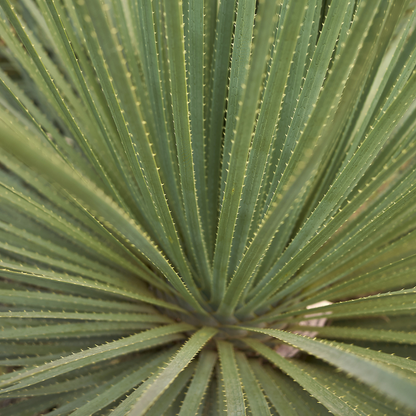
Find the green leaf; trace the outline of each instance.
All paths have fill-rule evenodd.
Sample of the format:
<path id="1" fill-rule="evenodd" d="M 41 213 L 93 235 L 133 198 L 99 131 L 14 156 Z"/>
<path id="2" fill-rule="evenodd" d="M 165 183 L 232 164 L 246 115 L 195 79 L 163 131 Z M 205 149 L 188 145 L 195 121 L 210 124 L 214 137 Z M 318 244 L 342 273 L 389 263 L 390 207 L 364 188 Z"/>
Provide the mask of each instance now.
<path id="1" fill-rule="evenodd" d="M 160 315 L 150 314 L 129 314 L 97 313 L 80 313 L 76 312 L 72 313 L 68 312 L 6 312 L 0 312 L 0 318 L 18 318 L 22 319 L 26 318 L 31 319 L 37 318 L 42 319 L 54 319 L 91 321 L 89 320 L 98 321 L 123 322 L 124 321 L 137 322 L 172 323 L 171 319 Z"/>
<path id="2" fill-rule="evenodd" d="M 85 370 L 75 377 L 72 376 L 66 380 L 62 380 L 58 383 L 53 380 L 47 381 L 38 385 L 17 391 L 10 392 L 9 394 L 2 394 L 2 397 L 22 397 L 43 396 L 53 394 L 66 392 L 74 390 L 83 389 L 94 386 L 97 387 L 107 383 L 107 381 L 117 378 L 118 374 L 122 373 L 124 378 L 129 367 L 126 363 L 117 363 L 117 366 L 112 366 L 87 373 Z M 142 358 L 147 358 L 145 353 Z"/>
<path id="3" fill-rule="evenodd" d="M 138 391 L 140 395 L 134 394 L 134 406 L 128 414 L 142 415 L 153 405 L 160 396 L 191 361 L 203 346 L 207 342 L 217 333 L 216 329 L 207 327 L 201 329 L 192 335 L 184 345 L 172 359 L 157 375 L 155 379 L 148 383 L 142 391 Z"/>
<path id="4" fill-rule="evenodd" d="M 119 375 L 110 380 L 110 384 L 109 388 L 82 406 L 77 408 L 77 410 L 71 414 L 75 416 L 81 416 L 87 414 L 92 414 L 103 408 L 113 402 L 119 397 L 122 397 L 125 393 L 139 384 L 148 377 L 150 377 L 153 372 L 157 371 L 159 367 L 176 350 L 168 349 L 142 366 L 138 369 L 133 371 L 131 369 L 123 372 Z"/>
<path id="5" fill-rule="evenodd" d="M 163 166 L 160 172 L 170 209 L 172 209 L 173 218 L 178 221 L 178 224 L 189 244 L 190 238 L 189 231 L 186 224 L 184 214 L 182 210 L 182 201 L 174 170 L 174 155 L 171 150 L 169 140 L 166 121 L 167 117 L 166 110 L 163 105 L 163 94 L 161 81 L 159 73 L 158 55 L 156 37 L 159 34 L 154 30 L 157 23 L 153 17 L 156 7 L 152 5 L 150 1 L 131 2 L 130 6 L 132 10 L 132 19 L 133 27 L 141 41 L 140 46 L 142 52 L 141 57 L 143 64 L 143 69 L 147 87 L 149 93 L 148 98 L 150 101 L 152 112 L 146 119 L 148 124 L 155 124 L 155 131 L 152 135 L 152 143 L 155 147 L 156 157 L 159 161 L 159 166 Z M 123 47 L 130 48 L 130 39 L 126 37 Z M 131 66 L 133 71 L 137 71 L 137 67 L 132 61 Z M 139 82 L 141 74 L 137 74 L 134 78 Z M 132 59 L 133 50 L 127 55 Z M 141 108 L 146 112 L 146 104 Z M 114 3 L 119 6 L 119 1 Z M 147 119 L 151 119 L 152 123 Z"/>
<path id="6" fill-rule="evenodd" d="M 22 41 L 35 64 L 38 72 L 42 75 L 43 80 L 57 104 L 60 110 L 67 121 L 79 144 L 87 155 L 90 161 L 105 184 L 108 190 L 114 195 L 117 201 L 117 193 L 114 188 L 107 175 L 93 151 L 90 145 L 86 139 L 79 126 L 75 121 L 70 112 L 58 90 L 51 76 L 46 69 L 33 44 L 24 30 L 19 20 L 13 10 L 8 0 L 5 0 L 2 4 L 2 8 L 13 25 L 18 35 Z"/>
<path id="7" fill-rule="evenodd" d="M 283 414 L 289 416 L 295 416 L 298 414 L 295 409 L 295 403 L 292 403 L 288 397 L 283 393 L 282 388 L 279 384 L 275 383 L 270 375 L 262 365 L 257 361 L 252 360 L 250 363 L 255 375 L 258 379 L 265 394 L 269 399 L 279 414 Z M 288 384 L 286 379 L 286 383 L 281 384 Z"/>
<path id="8" fill-rule="evenodd" d="M 261 25 L 252 45 L 251 62 L 250 69 L 247 74 L 247 81 L 241 84 L 242 94 L 238 101 L 242 101 L 241 107 L 237 102 L 239 108 L 235 128 L 235 135 L 239 141 L 234 141 L 231 147 L 230 164 L 227 168 L 229 172 L 222 180 L 226 182 L 222 200 L 213 263 L 213 275 L 211 301 L 216 308 L 222 303 L 227 281 L 223 276 L 227 276 L 228 263 L 241 194 L 243 186 L 247 160 L 251 141 L 252 131 L 251 127 L 254 122 L 262 85 L 262 75 L 266 62 L 266 58 L 271 43 L 270 32 L 274 25 L 273 15 L 268 14 L 271 7 L 276 5 L 276 0 L 271 0 L 266 3 L 269 7 L 261 8 L 263 24 Z M 240 2 L 243 8 L 242 18 L 247 19 L 244 12 L 250 10 L 245 2 Z"/>
<path id="9" fill-rule="evenodd" d="M 305 12 L 304 21 L 300 24 L 302 13 L 291 14 L 287 9 L 281 19 L 285 18 L 278 27 L 279 36 L 274 49 L 270 71 L 264 91 L 255 133 L 247 167 L 247 171 L 241 198 L 235 233 L 239 238 L 233 242 L 233 250 L 230 260 L 230 271 L 234 271 L 242 256 L 249 233 L 249 228 L 256 228 L 254 224 L 258 220 L 259 214 L 254 208 L 259 199 L 261 191 L 261 183 L 265 178 L 267 159 L 270 155 L 270 145 L 279 138 L 274 138 L 275 125 L 289 127 L 289 118 L 286 114 L 287 125 L 282 119 L 291 106 L 283 104 L 285 99 L 290 100 L 291 93 L 295 102 L 300 85 L 292 85 L 301 82 L 303 74 L 303 66 L 301 62 L 304 55 L 304 48 L 308 45 L 311 19 L 314 8 L 311 3 Z M 300 38 L 296 39 L 294 29 L 300 26 Z M 296 49 L 292 45 L 297 40 Z M 302 7 L 302 2 L 295 7 Z"/>
<path id="10" fill-rule="evenodd" d="M 304 326 L 300 325 L 293 327 L 293 330 L 304 330 L 311 331 L 318 334 L 319 336 L 325 338 L 338 339 L 365 340 L 389 342 L 393 342 L 407 344 L 416 344 L 416 334 L 402 331 L 382 330 L 372 329 L 368 328 L 350 327 L 343 326 L 339 327 L 334 327 L 330 326 L 324 327 Z"/>
<path id="11" fill-rule="evenodd" d="M 83 287 L 105 292 L 124 298 L 133 299 L 160 306 L 170 308 L 184 312 L 184 310 L 176 305 L 157 299 L 148 293 L 148 296 L 121 289 L 97 282 L 93 281 L 89 281 L 80 277 L 73 277 L 47 270 L 40 270 L 35 267 L 27 267 L 21 266 L 16 263 L 8 262 L 0 260 L 0 270 L 11 270 L 23 273 L 24 274 L 36 276 L 42 279 L 49 280 L 72 285 L 76 285 L 78 287 Z"/>
<path id="12" fill-rule="evenodd" d="M 197 191 L 195 185 L 195 162 L 193 154 L 195 150 L 192 142 L 198 139 L 197 135 L 192 138 L 189 123 L 185 62 L 183 58 L 185 52 L 181 4 L 165 0 L 164 5 L 166 9 L 166 27 L 167 45 L 169 56 L 169 66 L 172 96 L 172 107 L 176 139 L 177 151 L 185 216 L 191 233 L 192 244 L 190 248 L 196 257 L 198 266 L 205 280 L 209 281 L 211 273 L 210 266 L 208 262 L 207 251 L 203 236 L 203 230 L 197 200 Z M 198 175 L 199 180 L 203 179 Z"/>
<path id="13" fill-rule="evenodd" d="M 154 311 L 151 307 L 136 303 L 120 302 L 97 299 L 53 293 L 48 293 L 39 291 L 11 290 L 6 290 L 0 289 L 0 295 L 3 303 L 9 305 L 15 305 L 28 308 L 41 308 L 47 305 L 51 309 L 63 309 L 67 311 L 85 311 L 96 312 L 101 311 L 105 312 L 112 311 L 122 311 L 128 313 L 136 312 L 153 313 Z"/>
<path id="14" fill-rule="evenodd" d="M 2 416 L 69 415 L 217 416 L 222 415 L 409 415 L 416 411 L 415 237 L 416 233 L 416 57 L 416 1 L 246 0 L 0 0 L 0 407 Z"/>
<path id="15" fill-rule="evenodd" d="M 74 192 L 76 196 L 88 204 L 92 204 L 91 208 L 94 212 L 98 209 L 99 217 L 111 218 L 112 224 L 117 223 L 116 232 L 118 234 L 126 233 L 126 237 L 132 244 L 135 239 L 140 239 L 140 251 L 146 256 L 145 252 L 149 249 L 150 258 L 155 256 L 159 259 L 156 261 L 166 273 L 166 277 L 171 276 L 173 285 L 177 287 L 183 293 L 186 298 L 193 299 L 191 302 L 196 306 L 199 311 L 206 313 L 202 308 L 199 303 L 195 301 L 183 282 L 160 252 L 146 236 L 141 231 L 139 227 L 109 200 L 95 190 L 91 192 L 91 185 L 84 181 L 80 182 L 75 173 L 67 170 L 57 164 L 56 160 L 49 160 L 42 154 L 33 149 L 28 148 L 28 144 L 17 146 L 17 140 L 22 139 L 13 134 L 14 140 L 6 135 L 2 146 L 8 148 L 21 157 L 28 161 L 31 166 L 36 167 L 42 171 L 45 175 L 50 174 L 54 181 L 59 179 L 62 185 L 66 187 L 68 191 Z M 34 153 L 38 155 L 35 159 L 33 156 Z M 199 295 L 198 290 L 194 294 Z"/>
<path id="16" fill-rule="evenodd" d="M 251 413 L 254 415 L 270 415 L 269 407 L 266 400 L 265 396 L 250 366 L 247 358 L 244 353 L 236 353 L 236 361 L 238 366 L 239 372 L 241 375 L 241 380 Z"/>
<path id="17" fill-rule="evenodd" d="M 84 352 L 77 353 L 27 371 L 21 374 L 14 376 L 12 372 L 7 379 L 3 379 L 0 385 L 5 392 L 20 389 L 57 376 L 92 363 L 122 355 L 134 351 L 138 351 L 152 346 L 169 342 L 172 340 L 171 334 L 176 334 L 180 332 L 193 329 L 190 325 L 184 324 L 173 324 L 153 329 L 116 341 L 90 349 Z"/>
<path id="18" fill-rule="evenodd" d="M 308 314 L 314 317 L 328 315 L 333 319 L 345 318 L 357 316 L 364 317 L 374 315 L 382 315 L 407 314 L 415 310 L 415 299 L 416 289 L 407 289 L 370 296 L 337 303 L 331 305 L 314 308 L 311 315 L 311 309 L 300 312 L 303 315 Z M 288 314 L 292 316 L 300 313 L 293 311 Z M 287 314 L 281 314 L 283 320 Z M 297 317 L 292 320 L 298 320 Z"/>
<path id="19" fill-rule="evenodd" d="M 217 344 L 221 366 L 221 375 L 224 386 L 225 400 L 226 412 L 230 415 L 246 415 L 242 386 L 242 381 L 238 370 L 235 353 L 233 345 L 225 341 L 217 341 Z"/>
<path id="20" fill-rule="evenodd" d="M 195 363 L 190 363 L 175 379 L 163 394 L 160 396 L 160 400 L 157 401 L 147 413 L 150 416 L 157 416 L 161 414 L 165 414 L 174 411 L 174 414 L 177 415 L 178 407 L 178 401 L 182 403 L 183 397 L 183 392 L 187 385 L 194 371 L 195 367 Z"/>
<path id="21" fill-rule="evenodd" d="M 239 118 L 239 111 L 243 104 L 248 77 L 251 49 L 251 43 L 253 36 L 255 9 L 255 3 L 243 0 L 237 2 L 235 29 L 234 29 L 229 83 L 228 86 L 227 109 L 227 116 L 225 129 L 221 179 L 220 202 L 223 203 L 225 185 L 227 181 L 232 145 Z M 266 22 L 263 21 L 262 25 L 265 25 L 265 33 L 271 33 L 270 23 L 275 24 L 270 17 Z M 260 16 L 263 14 L 259 11 Z M 246 46 L 250 44 L 250 48 Z"/>
<path id="22" fill-rule="evenodd" d="M 305 363 L 298 363 L 299 367 L 313 376 L 316 381 L 335 394 L 341 397 L 352 405 L 356 406 L 357 411 L 363 414 L 386 415 L 384 414 L 399 415 L 409 414 L 408 410 L 397 405 L 397 403 L 389 399 L 384 395 L 376 392 L 367 386 L 352 379 L 341 373 L 334 373 L 331 367 L 316 363 L 311 364 Z"/>
<path id="23" fill-rule="evenodd" d="M 217 360 L 217 354 L 213 351 L 207 351 L 203 350 L 200 354 L 195 372 L 193 378 L 181 407 L 179 414 L 179 416 L 185 416 L 191 414 L 198 414 L 198 409 L 200 409 L 205 394 L 215 365 Z"/>
<path id="24" fill-rule="evenodd" d="M 214 244 L 216 237 L 217 224 L 219 208 L 218 207 L 219 202 L 222 197 L 219 190 L 220 185 L 221 167 L 221 147 L 223 128 L 223 119 L 226 103 L 226 98 L 228 86 L 228 68 L 232 45 L 232 37 L 236 0 L 221 1 L 218 6 L 218 19 L 216 25 L 216 34 L 214 47 L 212 91 L 212 98 L 210 111 L 209 130 L 209 135 L 210 139 L 207 144 L 207 171 L 209 174 L 207 180 L 207 192 L 210 197 L 208 201 L 209 205 L 208 210 L 211 239 Z M 214 245 L 209 248 L 213 253 Z"/>
<path id="25" fill-rule="evenodd" d="M 279 339 L 318 357 L 364 382 L 368 383 L 374 388 L 392 398 L 397 400 L 413 409 L 416 409 L 415 393 L 416 391 L 416 379 L 408 380 L 384 364 L 356 354 L 349 351 L 349 345 L 320 341 L 278 330 L 264 329 L 255 329 L 255 331 L 275 337 Z M 256 350 L 261 349 L 261 351 L 269 351 L 269 349 L 264 350 L 265 347 L 256 345 Z M 253 346 L 253 341 L 244 341 L 251 346 Z M 279 366 L 283 369 L 283 364 L 279 362 Z M 277 353 L 273 353 L 279 357 Z"/>
<path id="26" fill-rule="evenodd" d="M 300 8 L 302 13 L 290 13 L 290 6 L 288 5 L 287 21 L 283 22 L 283 26 L 271 71 L 266 88 L 265 94 L 260 112 L 258 129 L 254 138 L 258 143 L 261 138 L 265 137 L 264 140 L 271 139 L 272 130 L 277 120 L 279 112 L 279 106 L 286 82 L 285 76 L 283 74 L 287 75 L 296 44 L 297 36 L 303 18 L 306 1 L 295 5 Z M 257 264 L 252 263 L 253 267 L 247 267 L 246 263 L 252 259 L 251 252 L 247 251 L 244 257 L 232 279 L 221 302 L 219 313 L 221 315 L 227 315 L 235 308 L 239 299 L 239 296 L 250 278 L 253 270 Z M 262 165 L 261 160 L 251 159 L 256 157 L 257 146 L 253 146 L 250 152 L 249 167 L 251 163 L 257 164 L 257 171 Z M 243 121 L 249 116 L 244 113 L 245 108 L 243 105 L 241 117 L 242 117 L 241 128 L 248 131 L 248 127 Z M 253 192 L 251 186 L 247 182 L 254 178 L 254 174 L 250 173 L 250 179 L 247 179 L 245 186 L 248 186 L 248 191 Z M 254 254 L 256 263 L 262 257 L 258 252 Z M 255 41 L 264 43 L 260 36 L 264 34 L 261 31 Z M 252 60 L 261 59 L 254 51 Z M 271 142 L 264 144 L 264 150 L 266 152 Z M 247 155 L 245 155 L 243 167 L 246 165 Z M 237 172 L 238 167 L 232 168 L 230 165 L 230 169 Z M 257 186 L 260 182 L 260 175 L 257 178 Z M 240 141 L 237 148 L 238 150 L 242 147 Z M 269 11 L 266 7 L 263 12 L 268 13 Z M 268 24 L 274 23 L 270 18 Z M 265 125 L 266 120 L 271 124 Z M 230 217 L 227 214 L 227 223 Z M 264 241 L 267 242 L 267 237 L 264 237 Z M 227 208 L 227 213 L 232 208 Z M 258 46 L 255 44 L 256 52 Z M 248 82 L 252 81 L 250 76 Z M 233 176 L 230 173 L 230 180 Z M 217 237 L 220 238 L 220 231 Z M 248 93 L 252 93 L 249 88 Z M 254 111 L 254 107 L 249 110 Z M 237 194 L 239 199 L 241 194 Z M 275 230 L 275 228 L 270 228 L 270 230 Z M 240 186 L 244 185 L 241 181 Z M 223 200 L 226 201 L 226 195 Z M 296 28 L 295 32 L 292 27 Z M 243 237 L 242 241 L 246 241 Z"/>
<path id="27" fill-rule="evenodd" d="M 294 379 L 298 383 L 334 414 L 353 415 L 363 415 L 361 411 L 356 410 L 355 405 L 347 403 L 343 397 L 339 397 L 327 389 L 325 385 L 319 384 L 312 375 L 302 369 L 295 363 L 285 359 L 271 349 L 259 342 L 254 340 L 246 340 L 245 342 L 252 348 L 277 366 L 284 372 Z"/>

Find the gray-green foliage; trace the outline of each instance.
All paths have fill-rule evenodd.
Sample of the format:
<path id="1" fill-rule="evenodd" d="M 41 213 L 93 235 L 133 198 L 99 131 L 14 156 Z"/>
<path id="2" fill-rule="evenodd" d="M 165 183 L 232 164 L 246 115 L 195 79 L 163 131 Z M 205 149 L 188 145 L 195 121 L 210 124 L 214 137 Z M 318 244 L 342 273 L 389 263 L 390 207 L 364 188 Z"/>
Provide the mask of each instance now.
<path id="1" fill-rule="evenodd" d="M 199 415 L 410 415 L 416 413 L 416 99 L 416 8 L 410 0 L 0 0 L 0 326 L 0 412 L 2 416 L 67 415 Z"/>

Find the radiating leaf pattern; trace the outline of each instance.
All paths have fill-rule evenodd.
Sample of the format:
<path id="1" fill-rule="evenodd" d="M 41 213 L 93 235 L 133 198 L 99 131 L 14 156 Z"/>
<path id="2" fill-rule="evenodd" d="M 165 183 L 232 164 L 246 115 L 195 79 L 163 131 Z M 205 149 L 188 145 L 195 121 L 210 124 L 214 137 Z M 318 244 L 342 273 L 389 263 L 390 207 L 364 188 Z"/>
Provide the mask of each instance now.
<path id="1" fill-rule="evenodd" d="M 0 0 L 0 412 L 2 416 L 71 415 L 191 416 L 244 415 L 416 415 L 416 2 L 407 0 Z"/>

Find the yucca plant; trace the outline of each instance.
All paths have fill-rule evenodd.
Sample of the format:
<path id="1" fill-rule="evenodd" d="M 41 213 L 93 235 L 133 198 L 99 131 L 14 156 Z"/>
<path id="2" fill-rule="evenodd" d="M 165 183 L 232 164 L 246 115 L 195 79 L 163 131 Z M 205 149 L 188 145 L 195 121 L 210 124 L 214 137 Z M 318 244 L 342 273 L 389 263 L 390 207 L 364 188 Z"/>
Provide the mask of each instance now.
<path id="1" fill-rule="evenodd" d="M 416 9 L 413 1 L 401 0 L 0 0 L 0 147 L 0 319 L 0 412 L 2 416 L 67 415 L 254 415 L 414 415 L 416 411 L 416 289 Z"/>

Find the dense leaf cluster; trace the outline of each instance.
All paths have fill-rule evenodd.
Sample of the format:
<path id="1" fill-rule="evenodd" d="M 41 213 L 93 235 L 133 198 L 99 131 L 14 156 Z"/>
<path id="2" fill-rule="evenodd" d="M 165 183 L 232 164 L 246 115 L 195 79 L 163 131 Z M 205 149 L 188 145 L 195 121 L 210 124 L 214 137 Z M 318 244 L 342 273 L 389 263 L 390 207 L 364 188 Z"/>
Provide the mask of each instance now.
<path id="1" fill-rule="evenodd" d="M 2 416 L 176 415 L 187 416 L 246 415 L 411 415 L 416 413 L 416 70 L 416 7 L 412 0 L 55 0 L 0 0 L 0 412 Z"/>

